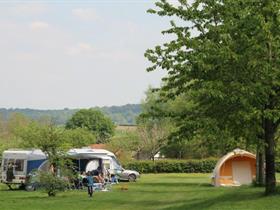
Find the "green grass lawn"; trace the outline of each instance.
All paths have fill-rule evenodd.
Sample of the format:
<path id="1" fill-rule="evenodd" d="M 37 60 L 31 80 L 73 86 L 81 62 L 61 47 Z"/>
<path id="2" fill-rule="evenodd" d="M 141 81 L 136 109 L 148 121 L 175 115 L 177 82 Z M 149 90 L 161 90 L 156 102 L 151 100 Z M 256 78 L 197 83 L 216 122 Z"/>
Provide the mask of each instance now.
<path id="1" fill-rule="evenodd" d="M 9 191 L 4 186 L 0 192 L 0 210 L 25 210 L 29 209 L 38 210 L 92 210 L 127 210 L 154 210 L 158 209 L 163 210 L 181 210 L 208 209 L 223 210 L 244 209 L 265 210 L 280 209 L 280 194 L 266 198 L 263 194 L 264 188 L 244 187 L 215 188 L 209 185 L 209 174 L 150 174 L 148 175 L 142 175 L 141 179 L 136 183 L 123 183 L 114 186 L 112 192 L 99 192 L 95 193 L 93 198 L 88 197 L 86 191 L 69 191 L 61 193 L 54 197 L 49 198 L 45 193 L 41 192 Z M 121 186 L 128 186 L 128 191 L 121 190 Z"/>

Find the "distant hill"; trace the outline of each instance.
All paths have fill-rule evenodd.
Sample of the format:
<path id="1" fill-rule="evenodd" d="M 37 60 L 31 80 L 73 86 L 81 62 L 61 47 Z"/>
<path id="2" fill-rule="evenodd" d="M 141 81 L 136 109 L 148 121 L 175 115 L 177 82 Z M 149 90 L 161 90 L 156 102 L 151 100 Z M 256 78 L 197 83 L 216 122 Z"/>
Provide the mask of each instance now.
<path id="1" fill-rule="evenodd" d="M 67 109 L 67 108 L 59 110 L 47 110 L 25 109 L 10 109 L 0 108 L 0 115 L 1 115 L 6 119 L 13 113 L 19 113 L 24 114 L 24 115 L 33 119 L 39 119 L 44 117 L 48 117 L 52 119 L 55 124 L 60 125 L 64 125 L 69 118 L 76 112 L 80 109 Z M 140 114 L 141 110 L 141 105 L 139 104 L 129 104 L 121 106 L 99 107 L 93 107 L 100 110 L 106 115 L 109 116 L 112 120 L 114 122 L 118 125 L 134 125 L 135 123 L 136 117 Z"/>

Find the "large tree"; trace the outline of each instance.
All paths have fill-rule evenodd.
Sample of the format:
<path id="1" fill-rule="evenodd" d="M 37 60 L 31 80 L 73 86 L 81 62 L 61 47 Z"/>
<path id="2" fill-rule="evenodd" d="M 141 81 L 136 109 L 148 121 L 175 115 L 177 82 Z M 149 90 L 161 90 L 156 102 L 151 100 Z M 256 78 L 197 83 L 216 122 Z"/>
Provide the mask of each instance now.
<path id="1" fill-rule="evenodd" d="M 34 121 L 27 126 L 22 128 L 18 131 L 18 135 L 21 139 L 21 143 L 20 146 L 26 148 L 36 148 L 40 149 L 48 156 L 48 160 L 52 168 L 55 176 L 57 175 L 57 171 L 60 165 L 62 158 L 67 147 L 65 147 L 66 143 L 65 139 L 63 136 L 63 129 L 58 128 L 51 124 L 40 124 Z"/>
<path id="2" fill-rule="evenodd" d="M 279 68 L 280 40 L 279 15 L 280 2 L 271 0 L 254 0 L 250 1 L 238 0 L 197 0 L 190 4 L 185 0 L 179 0 L 180 6 L 175 6 L 163 0 L 156 3 L 158 10 L 148 10 L 152 13 L 156 13 L 161 16 L 173 16 L 180 23 L 179 27 L 172 20 L 171 28 L 163 33 L 175 35 L 175 39 L 161 46 L 157 46 L 152 50 L 147 50 L 146 56 L 154 65 L 147 70 L 154 70 L 159 67 L 169 72 L 162 90 L 168 93 L 167 97 L 171 99 L 175 96 L 191 92 L 198 111 L 204 117 L 215 120 L 219 128 L 229 132 L 238 139 L 241 136 L 263 140 L 265 144 L 266 174 L 266 193 L 271 195 L 275 190 L 275 134 L 280 121 L 280 73 Z"/>
<path id="3" fill-rule="evenodd" d="M 110 137 L 114 134 L 114 128 L 115 128 L 114 124 L 111 119 L 105 116 L 101 111 L 94 109 L 82 109 L 77 112 L 67 121 L 66 126 L 67 129 L 83 128 L 88 130 L 92 132 L 96 137 L 97 139 L 97 143 L 104 143 L 108 142 Z"/>
<path id="4" fill-rule="evenodd" d="M 204 115 L 199 109 L 198 105 L 194 103 L 193 98 L 190 93 L 177 96 L 172 100 L 169 100 L 160 94 L 163 92 L 150 89 L 146 93 L 146 98 L 143 102 L 142 107 L 142 112 L 138 118 L 142 118 L 147 122 L 151 123 L 165 122 L 171 132 L 167 132 L 168 136 L 168 142 L 165 142 L 161 149 L 165 153 L 166 157 L 180 158 L 189 157 L 191 158 L 220 156 L 236 148 L 244 148 L 248 150 L 253 150 L 246 138 L 240 134 L 233 136 L 226 126 L 222 131 L 219 127 L 216 119 L 210 118 Z"/>
<path id="5" fill-rule="evenodd" d="M 170 135 L 173 130 L 173 123 L 170 119 L 168 110 L 167 110 L 170 104 L 166 102 L 160 101 L 160 97 L 159 92 L 156 92 L 149 88 L 146 93 L 146 97 L 141 104 L 142 112 L 137 118 L 137 131 L 139 138 L 140 143 L 137 150 L 138 157 L 142 156 L 142 158 L 154 159 L 154 156 L 164 148 L 168 143 L 168 139 Z"/>
<path id="6" fill-rule="evenodd" d="M 18 130 L 18 136 L 22 139 L 20 147 L 31 148 L 36 148 L 40 149 L 47 155 L 48 159 L 49 167 L 49 171 L 38 171 L 38 177 L 43 189 L 47 192 L 49 196 L 55 196 L 58 191 L 62 191 L 66 189 L 67 183 L 61 176 L 69 177 L 72 176 L 72 171 L 68 167 L 71 163 L 66 157 L 66 151 L 71 145 L 71 140 L 72 134 L 69 138 L 69 135 L 64 136 L 64 130 L 55 126 L 51 124 L 44 124 L 33 121 L 29 125 L 22 128 Z M 76 144 L 76 142 L 73 143 Z"/>

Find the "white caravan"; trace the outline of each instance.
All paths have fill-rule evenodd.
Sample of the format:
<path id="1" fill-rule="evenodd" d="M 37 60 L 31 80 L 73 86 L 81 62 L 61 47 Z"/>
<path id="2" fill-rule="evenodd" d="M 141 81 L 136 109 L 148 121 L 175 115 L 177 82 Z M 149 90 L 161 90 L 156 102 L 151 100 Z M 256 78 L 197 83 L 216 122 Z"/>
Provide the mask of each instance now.
<path id="1" fill-rule="evenodd" d="M 2 156 L 1 173 L 1 182 L 6 184 L 9 186 L 12 184 L 18 184 L 25 185 L 27 181 L 28 175 L 32 170 L 37 169 L 45 165 L 47 159 L 46 155 L 42 151 L 37 149 L 28 150 L 10 149 L 12 150 L 7 150 L 3 152 Z M 9 172 L 9 167 L 11 167 Z M 12 177 L 7 177 L 7 176 L 11 176 Z"/>
<path id="2" fill-rule="evenodd" d="M 86 171 L 85 172 L 96 170 L 99 166 L 100 167 L 107 169 L 111 174 L 119 175 L 118 176 L 120 180 L 137 181 L 135 180 L 140 176 L 138 172 L 130 170 L 126 170 L 122 168 L 121 164 L 118 161 L 115 155 L 111 152 L 107 150 L 101 149 L 82 148 L 80 149 L 73 149 L 69 150 L 67 154 L 73 159 L 76 166 L 76 169 L 80 172 Z"/>

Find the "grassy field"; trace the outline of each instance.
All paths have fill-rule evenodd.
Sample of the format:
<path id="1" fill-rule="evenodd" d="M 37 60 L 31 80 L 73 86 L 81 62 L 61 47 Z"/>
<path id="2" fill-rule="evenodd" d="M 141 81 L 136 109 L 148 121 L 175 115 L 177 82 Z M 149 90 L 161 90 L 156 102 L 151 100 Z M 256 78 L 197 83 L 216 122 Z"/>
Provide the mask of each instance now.
<path id="1" fill-rule="evenodd" d="M 0 210 L 25 210 L 29 209 L 38 210 L 73 210 L 77 209 L 82 210 L 133 210 L 184 210 L 205 209 L 226 210 L 243 209 L 266 210 L 280 209 L 280 194 L 275 196 L 267 197 L 263 196 L 263 188 L 243 187 L 221 188 L 215 188 L 209 185 L 209 174 L 152 174 L 148 175 L 143 175 L 137 183 L 124 183 L 114 186 L 112 192 L 96 192 L 93 198 L 87 197 L 86 191 L 76 191 L 74 190 L 61 193 L 56 197 L 51 198 L 47 197 L 45 193 L 41 192 L 9 191 L 2 186 L 0 193 Z M 126 186 L 128 190 L 122 190 L 121 186 Z"/>

